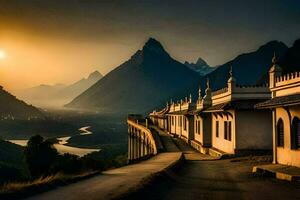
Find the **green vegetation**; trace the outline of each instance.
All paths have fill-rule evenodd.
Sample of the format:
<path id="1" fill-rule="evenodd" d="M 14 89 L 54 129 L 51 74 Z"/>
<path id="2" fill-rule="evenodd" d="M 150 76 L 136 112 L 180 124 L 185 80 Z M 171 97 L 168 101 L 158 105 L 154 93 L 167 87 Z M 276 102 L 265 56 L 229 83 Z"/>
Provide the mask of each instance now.
<path id="1" fill-rule="evenodd" d="M 24 148 L 14 144 L 4 141 L 0 141 L 0 178 L 1 182 L 0 199 L 15 196 L 30 195 L 31 192 L 42 191 L 50 189 L 58 185 L 66 184 L 75 181 L 100 173 L 101 171 L 126 165 L 127 161 L 127 144 L 102 145 L 101 151 L 91 153 L 81 157 L 75 155 L 67 154 L 60 155 L 49 140 L 45 140 L 42 136 L 37 135 L 30 138 L 27 147 Z"/>
<path id="2" fill-rule="evenodd" d="M 25 156 L 25 160 L 29 170 L 32 178 L 37 178 L 43 176 L 50 175 L 52 171 L 53 166 L 57 161 L 59 157 L 58 151 L 54 148 L 52 143 L 50 141 L 44 140 L 43 136 L 37 135 L 36 136 L 32 136 L 28 142 L 24 152 Z"/>
<path id="3" fill-rule="evenodd" d="M 25 161 L 24 160 L 23 147 L 1 140 L 0 141 L 0 185 L 6 182 L 18 180 L 19 181 L 25 180 L 29 178 L 29 173 L 26 167 Z"/>
<path id="4" fill-rule="evenodd" d="M 28 146 L 25 148 L 0 139 L 0 199 L 6 199 L 11 196 L 24 197 L 40 191 L 48 190 L 59 185 L 64 185 L 100 173 L 101 171 L 122 166 L 127 164 L 127 130 L 125 120 L 126 118 L 122 116 L 100 115 L 96 113 L 84 113 L 63 110 L 65 111 L 51 111 L 46 113 L 44 119 L 24 120 L 0 120 L 0 136 L 4 139 L 31 139 Z M 91 153 L 82 157 L 69 154 L 59 155 L 52 145 L 57 142 L 57 137 L 72 136 L 67 145 L 78 147 L 95 148 L 101 149 L 100 151 Z M 86 135 L 80 135 L 78 129 L 85 126 L 91 126 L 90 130 L 94 134 Z M 38 134 L 39 136 L 31 137 Z"/>

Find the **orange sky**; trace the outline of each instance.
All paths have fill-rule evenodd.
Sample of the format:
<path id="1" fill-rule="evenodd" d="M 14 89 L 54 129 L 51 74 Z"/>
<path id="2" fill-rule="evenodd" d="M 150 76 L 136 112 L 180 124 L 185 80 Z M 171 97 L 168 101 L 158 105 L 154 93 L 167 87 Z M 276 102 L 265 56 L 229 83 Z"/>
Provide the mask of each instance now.
<path id="1" fill-rule="evenodd" d="M 205 1 L 189 0 L 187 4 L 179 0 L 153 0 L 149 1 L 121 0 L 100 1 L 88 0 L 47 0 L 39 1 L 25 0 L 0 0 L 0 49 L 4 49 L 7 55 L 5 59 L 0 60 L 0 84 L 10 91 L 36 86 L 42 84 L 71 83 L 87 76 L 96 69 L 104 75 L 131 57 L 143 44 L 149 37 L 153 37 L 160 41 L 171 56 L 180 61 L 196 61 L 198 57 L 202 57 L 212 66 L 225 63 L 239 54 L 251 51 L 272 40 L 279 40 L 284 42 L 288 45 L 300 37 L 299 14 L 300 2 L 288 0 L 243 1 L 235 0 L 221 1 L 215 0 Z"/>
<path id="2" fill-rule="evenodd" d="M 38 85 L 42 83 L 50 84 L 61 83 L 71 83 L 89 75 L 92 71 L 97 70 L 104 74 L 108 72 L 114 67 L 118 66 L 122 62 L 128 59 L 132 53 L 134 53 L 138 46 L 127 47 L 121 46 L 123 45 L 80 42 L 74 42 L 67 40 L 32 37 L 10 32 L 4 33 L 2 32 L 0 40 L 0 49 L 3 49 L 6 53 L 6 58 L 1 60 L 0 61 L 0 85 L 1 85 L 10 90 L 30 87 Z"/>

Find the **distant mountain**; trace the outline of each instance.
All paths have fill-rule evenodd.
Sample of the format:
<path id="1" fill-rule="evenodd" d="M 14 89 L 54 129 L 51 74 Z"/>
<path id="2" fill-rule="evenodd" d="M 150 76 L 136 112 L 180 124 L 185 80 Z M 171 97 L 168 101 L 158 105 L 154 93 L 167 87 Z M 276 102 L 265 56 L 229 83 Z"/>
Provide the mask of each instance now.
<path id="1" fill-rule="evenodd" d="M 190 63 L 186 61 L 185 62 L 184 64 L 191 69 L 197 72 L 202 76 L 203 76 L 215 70 L 218 67 L 212 67 L 207 64 L 203 59 L 199 57 L 196 63 L 192 63 L 192 62 Z"/>
<path id="2" fill-rule="evenodd" d="M 87 89 L 103 77 L 102 74 L 97 71 L 95 71 L 88 76 L 88 78 L 84 78 L 70 85 L 59 84 L 51 85 L 41 85 L 36 87 L 30 88 L 16 92 L 19 97 L 34 105 L 37 105 L 43 107 L 55 107 L 62 106 L 67 103 Z"/>
<path id="3" fill-rule="evenodd" d="M 299 72 L 300 70 L 300 39 L 299 39 L 295 41 L 292 47 L 290 47 L 284 55 L 279 60 L 279 65 L 284 69 L 282 70 L 286 73 L 297 71 Z"/>
<path id="4" fill-rule="evenodd" d="M 70 85 L 59 91 L 60 95 L 64 95 L 66 98 L 70 98 L 69 102 L 71 100 L 83 92 L 98 81 L 104 76 L 99 72 L 97 71 L 93 71 L 88 77 L 89 78 L 84 78 Z"/>
<path id="5" fill-rule="evenodd" d="M 278 64 L 280 65 L 282 69 L 284 74 L 287 73 L 298 71 L 300 71 L 300 39 L 299 39 L 294 42 L 293 46 L 287 49 L 286 52 L 281 55 L 277 55 L 277 52 L 275 52 L 276 56 L 278 60 Z M 268 72 L 265 72 L 257 82 L 257 84 L 265 83 L 268 82 L 269 79 Z"/>
<path id="6" fill-rule="evenodd" d="M 250 85 L 257 84 L 258 80 L 261 83 L 262 76 L 267 73 L 271 66 L 272 58 L 275 51 L 279 58 L 287 52 L 288 48 L 284 43 L 277 41 L 271 41 L 258 48 L 257 50 L 249 53 L 242 54 L 238 56 L 232 60 L 224 64 L 219 66 L 217 69 L 203 77 L 202 82 L 201 80 L 201 85 L 204 90 L 205 86 L 205 83 L 208 77 L 210 80 L 211 86 L 213 90 L 219 89 L 225 87 L 227 83 L 229 76 L 229 70 L 232 65 L 234 77 L 237 79 L 237 84 L 242 85 Z"/>
<path id="7" fill-rule="evenodd" d="M 5 119 L 24 119 L 35 118 L 39 118 L 43 117 L 43 115 L 40 110 L 36 108 L 33 106 L 26 104 L 25 102 L 18 99 L 17 98 L 6 91 L 0 86 L 0 120 Z"/>
<path id="8" fill-rule="evenodd" d="M 150 38 L 145 44 L 142 49 L 137 51 L 130 59 L 112 71 L 99 81 L 68 104 L 66 106 L 68 107 L 84 109 L 93 109 L 110 112 L 126 113 L 131 112 L 137 112 L 141 113 L 146 112 L 160 105 L 163 105 L 173 97 L 178 97 L 187 96 L 189 92 L 195 90 L 200 79 L 199 74 L 190 69 L 183 64 L 175 60 L 166 52 L 161 44 L 157 40 Z"/>

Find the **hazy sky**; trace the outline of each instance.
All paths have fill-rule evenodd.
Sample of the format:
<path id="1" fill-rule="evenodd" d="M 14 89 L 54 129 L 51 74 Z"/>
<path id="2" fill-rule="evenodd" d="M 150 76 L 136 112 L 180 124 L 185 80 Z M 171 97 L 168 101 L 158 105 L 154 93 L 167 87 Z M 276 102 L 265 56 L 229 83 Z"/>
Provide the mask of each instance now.
<path id="1" fill-rule="evenodd" d="M 141 48 L 149 36 L 154 37 L 160 41 L 173 57 L 181 61 L 195 61 L 198 57 L 202 57 L 211 65 L 221 64 L 233 58 L 240 53 L 250 51 L 270 40 L 281 40 L 290 46 L 295 39 L 300 38 L 300 1 L 294 0 L 271 0 L 267 1 L 259 0 L 244 1 L 216 0 L 199 1 L 178 0 L 160 1 L 140 0 L 136 1 L 68 0 L 31 1 L 27 0 L 0 0 L 0 53 L 5 50 L 6 56 L 5 60 L 0 58 L 0 84 L 11 90 L 42 84 L 69 83 L 86 76 L 95 69 L 105 74 L 128 59 L 137 49 Z"/>

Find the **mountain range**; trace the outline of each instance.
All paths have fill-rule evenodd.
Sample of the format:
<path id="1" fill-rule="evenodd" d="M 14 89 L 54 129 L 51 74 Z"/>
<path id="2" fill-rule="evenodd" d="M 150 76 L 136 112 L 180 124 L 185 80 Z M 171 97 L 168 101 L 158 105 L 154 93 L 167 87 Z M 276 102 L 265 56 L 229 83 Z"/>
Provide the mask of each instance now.
<path id="1" fill-rule="evenodd" d="M 83 92 L 103 77 L 103 75 L 97 71 L 93 71 L 87 78 L 83 78 L 80 80 L 70 85 L 59 84 L 51 85 L 47 85 L 43 84 L 35 87 L 29 88 L 22 90 L 16 91 L 17 96 L 25 101 L 37 106 L 44 107 L 60 107 L 67 103 Z"/>
<path id="2" fill-rule="evenodd" d="M 0 120 L 7 119 L 25 119 L 40 118 L 44 117 L 41 111 L 35 107 L 26 103 L 25 102 L 18 99 L 14 96 L 8 92 L 6 91 L 0 86 Z"/>
<path id="3" fill-rule="evenodd" d="M 165 102 L 171 99 L 178 100 L 185 97 L 191 93 L 195 100 L 197 96 L 197 91 L 200 84 L 203 92 L 207 78 L 210 79 L 212 89 L 215 90 L 225 87 L 229 76 L 229 69 L 233 67 L 233 73 L 239 85 L 250 85 L 260 83 L 266 83 L 268 79 L 263 79 L 271 66 L 272 58 L 275 52 L 279 59 L 289 56 L 288 61 L 292 58 L 296 60 L 299 58 L 299 53 L 294 53 L 299 45 L 299 41 L 295 43 L 293 47 L 289 48 L 282 42 L 278 41 L 271 41 L 259 47 L 257 50 L 239 55 L 233 59 L 215 68 L 207 74 L 201 76 L 200 70 L 209 67 L 203 59 L 199 59 L 196 63 L 188 63 L 182 64 L 171 57 L 157 40 L 150 38 L 145 44 L 142 49 L 137 51 L 130 59 L 113 70 L 91 87 L 65 106 L 80 109 L 89 109 L 112 112 L 137 112 L 144 113 L 156 107 L 165 105 Z"/>
<path id="4" fill-rule="evenodd" d="M 300 38 L 293 43 L 293 44 L 282 57 L 279 58 L 279 65 L 284 69 L 282 70 L 286 73 L 297 71 L 299 72 L 300 70 Z"/>
<path id="5" fill-rule="evenodd" d="M 203 76 L 210 73 L 216 69 L 218 67 L 212 67 L 207 64 L 203 59 L 199 57 L 197 61 L 195 62 L 197 63 L 192 63 L 192 62 L 190 63 L 187 61 L 184 62 L 185 65 L 191 69 L 197 72 L 202 76 Z"/>
<path id="6" fill-rule="evenodd" d="M 300 40 L 295 41 L 292 47 L 288 47 L 283 43 L 279 41 L 271 41 L 261 46 L 257 50 L 239 55 L 233 59 L 215 68 L 210 72 L 202 72 L 207 68 L 211 68 L 202 58 L 198 59 L 196 63 L 187 63 L 183 64 L 177 61 L 168 54 L 163 47 L 157 40 L 150 38 L 141 49 L 136 52 L 130 59 L 113 70 L 104 77 L 98 71 L 94 72 L 87 78 L 82 79 L 71 85 L 64 85 L 60 84 L 52 85 L 41 85 L 37 87 L 28 89 L 17 95 L 23 99 L 32 104 L 40 106 L 43 102 L 49 106 L 49 102 L 61 105 L 69 101 L 66 107 L 80 109 L 94 110 L 113 113 L 147 112 L 159 106 L 163 106 L 171 99 L 177 101 L 188 96 L 191 93 L 195 100 L 197 96 L 197 91 L 200 84 L 204 92 L 206 80 L 209 78 L 213 90 L 217 90 L 226 86 L 229 75 L 229 69 L 233 67 L 233 74 L 239 85 L 250 85 L 267 83 L 268 79 L 268 72 L 274 52 L 275 52 L 280 64 L 283 68 L 284 72 L 300 71 Z M 38 109 L 21 101 L 1 88 L 0 93 L 0 111 L 2 118 L 7 116 L 20 117 L 30 117 L 42 115 Z M 7 107 L 5 102 L 9 102 Z"/>
<path id="7" fill-rule="evenodd" d="M 272 64 L 272 59 L 275 51 L 278 58 L 280 58 L 285 55 L 289 48 L 282 42 L 276 41 L 271 41 L 259 47 L 257 50 L 239 55 L 233 59 L 221 65 L 214 71 L 204 76 L 201 81 L 201 86 L 204 91 L 206 80 L 209 79 L 211 84 L 211 89 L 216 90 L 225 87 L 227 83 L 229 76 L 229 71 L 232 66 L 234 76 L 236 80 L 238 85 L 254 85 L 258 83 L 262 84 L 267 82 L 266 78 L 261 81 L 261 80 L 264 75 L 267 74 Z"/>
<path id="8" fill-rule="evenodd" d="M 171 57 L 157 40 L 150 38 L 145 44 L 142 49 L 137 51 L 130 59 L 113 70 L 95 84 L 65 106 L 74 108 L 93 109 L 99 110 L 105 112 L 119 112 L 123 113 L 138 112 L 145 112 L 159 105 L 165 105 L 173 96 L 186 96 L 198 86 L 194 83 L 200 82 L 200 75 L 183 64 L 177 61 Z"/>

